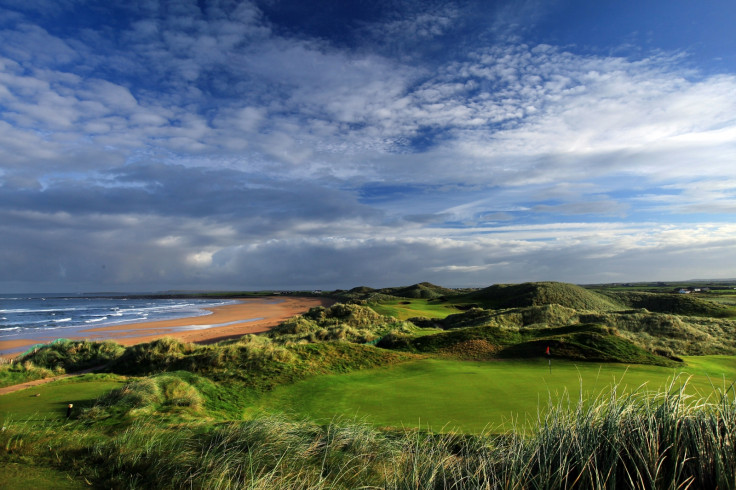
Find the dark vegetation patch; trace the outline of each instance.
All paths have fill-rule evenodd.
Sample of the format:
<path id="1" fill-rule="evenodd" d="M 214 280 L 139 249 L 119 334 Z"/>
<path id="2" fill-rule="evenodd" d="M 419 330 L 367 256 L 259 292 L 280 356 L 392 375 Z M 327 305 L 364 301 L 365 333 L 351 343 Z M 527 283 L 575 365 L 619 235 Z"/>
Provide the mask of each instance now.
<path id="1" fill-rule="evenodd" d="M 443 301 L 447 299 L 474 291 L 474 289 L 450 289 L 427 282 L 424 282 L 404 287 L 392 287 L 379 289 L 375 289 L 367 287 L 358 287 L 345 291 L 338 292 L 334 297 L 343 302 L 352 302 L 367 301 L 374 302 L 394 298 L 431 299 Z"/>
<path id="2" fill-rule="evenodd" d="M 408 298 L 435 299 L 455 296 L 459 294 L 457 291 L 432 284 L 428 282 L 423 282 L 412 286 L 397 288 L 389 288 L 381 289 L 380 293 L 393 296 Z"/>
<path id="3" fill-rule="evenodd" d="M 464 360 L 483 361 L 498 359 L 498 354 L 501 346 L 492 343 L 484 339 L 474 339 L 463 341 L 440 349 L 436 352 L 441 355 L 446 355 L 452 358 Z"/>

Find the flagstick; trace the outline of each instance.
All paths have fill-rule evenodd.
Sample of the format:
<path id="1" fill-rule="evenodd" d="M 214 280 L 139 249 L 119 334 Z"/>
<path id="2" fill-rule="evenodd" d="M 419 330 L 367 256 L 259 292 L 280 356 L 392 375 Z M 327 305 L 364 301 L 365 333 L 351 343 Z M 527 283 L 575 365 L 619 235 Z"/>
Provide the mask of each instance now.
<path id="1" fill-rule="evenodd" d="M 551 358 L 548 358 L 549 367 L 549 371 L 551 375 Z"/>

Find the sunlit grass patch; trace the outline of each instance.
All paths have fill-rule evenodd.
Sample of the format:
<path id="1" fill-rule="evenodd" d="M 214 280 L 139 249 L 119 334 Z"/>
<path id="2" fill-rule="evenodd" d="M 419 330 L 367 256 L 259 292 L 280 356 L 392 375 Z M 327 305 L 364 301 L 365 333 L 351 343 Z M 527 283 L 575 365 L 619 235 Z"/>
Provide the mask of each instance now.
<path id="1" fill-rule="evenodd" d="M 445 429 L 476 433 L 491 427 L 503 429 L 513 422 L 528 420 L 535 415 L 540 404 L 545 402 L 549 394 L 578 393 L 582 384 L 586 395 L 598 393 L 614 382 L 619 383 L 619 389 L 630 391 L 642 386 L 655 391 L 663 387 L 678 373 L 692 377 L 688 384 L 689 393 L 704 396 L 713 392 L 713 388 L 736 380 L 732 367 L 736 358 L 726 357 L 712 359 L 707 373 L 701 365 L 676 369 L 656 366 L 587 363 L 553 360 L 551 372 L 545 359 L 478 362 L 431 359 L 416 360 L 389 367 L 338 375 L 316 377 L 292 385 L 277 387 L 255 404 L 262 409 L 280 411 L 325 422 L 336 416 L 357 416 L 377 426 L 418 427 L 441 431 Z"/>

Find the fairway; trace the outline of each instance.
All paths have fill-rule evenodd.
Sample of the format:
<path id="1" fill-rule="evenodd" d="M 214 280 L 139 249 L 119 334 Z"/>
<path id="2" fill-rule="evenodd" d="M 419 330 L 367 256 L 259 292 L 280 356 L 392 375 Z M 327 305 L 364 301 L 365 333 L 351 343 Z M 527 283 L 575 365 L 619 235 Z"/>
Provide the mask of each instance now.
<path id="1" fill-rule="evenodd" d="M 370 308 L 380 315 L 392 316 L 401 320 L 406 320 L 413 317 L 444 318 L 451 314 L 461 313 L 461 311 L 450 304 L 434 300 L 422 299 L 416 299 L 398 298 L 394 300 L 385 300 L 378 303 L 369 303 Z"/>
<path id="2" fill-rule="evenodd" d="M 77 414 L 83 408 L 89 408 L 99 396 L 123 385 L 125 381 L 112 379 L 105 375 L 87 375 L 76 378 L 70 378 L 0 396 L 0 420 L 4 423 L 8 421 L 21 422 L 21 421 L 36 422 L 47 420 L 60 420 L 66 417 L 67 404 L 72 403 Z"/>
<path id="3" fill-rule="evenodd" d="M 436 431 L 478 432 L 486 429 L 495 430 L 501 425 L 508 427 L 512 418 L 520 423 L 531 422 L 536 416 L 538 407 L 546 406 L 549 395 L 557 397 L 566 390 L 575 398 L 579 395 L 581 383 L 583 392 L 597 394 L 618 382 L 621 389 L 631 390 L 645 384 L 648 390 L 663 389 L 674 375 L 682 373 L 678 381 L 683 381 L 689 376 L 689 392 L 706 396 L 713 391 L 711 381 L 717 387 L 732 383 L 736 380 L 736 358 L 727 356 L 687 358 L 688 367 L 677 369 L 637 365 L 581 363 L 554 360 L 551 375 L 546 360 L 483 362 L 425 359 L 384 368 L 347 374 L 316 377 L 292 385 L 279 387 L 262 398 L 247 414 L 254 414 L 262 410 L 283 412 L 293 416 L 310 418 L 323 422 L 336 418 L 356 419 L 380 426 L 431 428 Z"/>

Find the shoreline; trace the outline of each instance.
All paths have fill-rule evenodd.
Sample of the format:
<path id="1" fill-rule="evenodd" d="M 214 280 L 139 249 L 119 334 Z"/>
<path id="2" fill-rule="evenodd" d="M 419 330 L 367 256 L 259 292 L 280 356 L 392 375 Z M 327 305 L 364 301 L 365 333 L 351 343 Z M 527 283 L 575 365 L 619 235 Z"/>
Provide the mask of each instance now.
<path id="1" fill-rule="evenodd" d="M 270 296 L 259 298 L 227 298 L 239 301 L 238 303 L 206 308 L 212 314 L 172 319 L 97 327 L 92 327 L 84 330 L 85 335 L 68 336 L 72 340 L 84 340 L 99 341 L 112 340 L 126 346 L 147 342 L 163 337 L 169 336 L 181 341 L 206 344 L 239 337 L 245 335 L 265 332 L 291 317 L 306 312 L 312 307 L 333 305 L 335 301 L 327 298 Z M 0 353 L 0 357 L 15 357 L 23 352 L 23 347 L 29 348 L 34 345 L 54 341 L 53 337 L 0 341 L 0 351 L 14 350 L 18 352 Z"/>

